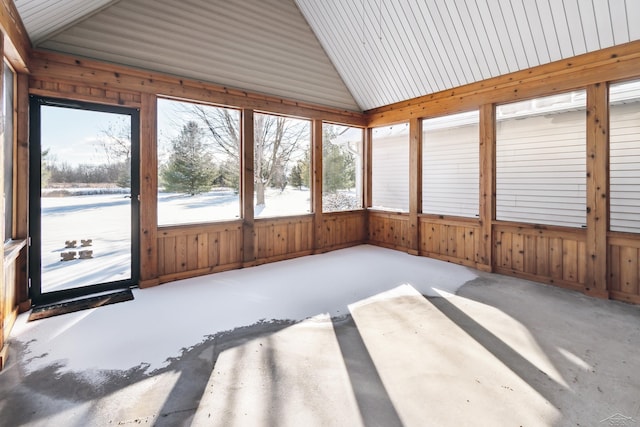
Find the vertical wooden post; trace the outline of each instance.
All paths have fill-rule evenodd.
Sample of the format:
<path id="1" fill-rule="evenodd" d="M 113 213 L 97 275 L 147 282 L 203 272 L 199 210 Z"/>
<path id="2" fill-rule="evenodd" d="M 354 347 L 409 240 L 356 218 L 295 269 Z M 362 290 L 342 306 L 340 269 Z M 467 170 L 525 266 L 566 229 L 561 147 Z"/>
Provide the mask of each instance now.
<path id="1" fill-rule="evenodd" d="M 17 80 L 16 91 L 16 111 L 14 123 L 14 127 L 17 141 L 15 154 L 17 170 L 14 170 L 15 183 L 14 188 L 15 200 L 14 231 L 17 239 L 25 239 L 28 235 L 28 210 L 29 168 L 29 86 L 29 76 L 21 73 L 16 75 Z"/>
<path id="2" fill-rule="evenodd" d="M 366 128 L 364 132 L 363 151 L 363 206 L 366 210 L 372 207 L 372 128 Z M 369 213 L 367 210 L 365 218 L 364 224 L 365 230 L 366 242 L 370 239 Z"/>
<path id="3" fill-rule="evenodd" d="M 408 252 L 414 255 L 418 255 L 420 250 L 420 238 L 419 215 L 422 210 L 422 137 L 421 120 L 417 118 L 412 118 L 409 123 L 410 127 L 409 131 L 410 141 L 409 154 L 410 158 L 409 173 L 409 198 L 410 196 L 409 207 L 410 218 L 409 221 Z"/>
<path id="4" fill-rule="evenodd" d="M 241 151 L 242 155 L 241 162 L 241 215 L 243 219 L 243 245 L 242 249 L 244 265 L 252 265 L 256 258 L 255 253 L 254 209 L 254 111 L 251 109 L 242 109 Z"/>
<path id="5" fill-rule="evenodd" d="M 29 78 L 27 74 L 17 73 L 16 97 L 17 101 L 16 106 L 17 111 L 15 123 L 16 139 L 16 167 L 14 171 L 15 181 L 14 189 L 15 199 L 15 211 L 14 218 L 16 239 L 28 239 L 29 199 Z M 31 306 L 29 295 L 26 255 L 28 248 L 24 248 L 24 263 L 16 266 L 21 270 L 19 275 L 21 279 L 16 281 L 16 301 L 19 306 L 19 312 L 27 311 Z"/>
<path id="6" fill-rule="evenodd" d="M 157 100 L 155 95 L 143 93 L 141 99 L 140 124 L 140 247 L 140 287 L 146 287 L 158 284 L 158 229 L 157 212 L 158 200 L 157 196 L 158 190 L 157 138 Z"/>
<path id="7" fill-rule="evenodd" d="M 480 123 L 480 189 L 479 209 L 480 219 L 480 239 L 477 269 L 488 271 L 492 271 L 493 266 L 492 253 L 493 242 L 492 223 L 495 218 L 495 171 L 496 137 L 495 104 L 485 104 L 480 107 L 479 113 Z"/>
<path id="8" fill-rule="evenodd" d="M 605 298 L 609 298 L 607 283 L 607 232 L 609 224 L 609 180 L 608 176 L 609 164 L 609 145 L 608 88 L 606 84 L 595 84 L 587 87 L 587 139 L 586 143 L 587 165 L 587 219 L 586 254 L 587 252 L 585 292 L 590 295 Z"/>
<path id="9" fill-rule="evenodd" d="M 322 120 L 316 119 L 312 121 L 312 153 L 311 157 L 312 165 L 312 185 L 311 189 L 312 195 L 312 210 L 314 213 L 314 248 L 317 252 L 322 249 L 324 240 L 322 203 L 323 185 L 323 166 L 322 159 L 323 137 L 323 124 Z"/>

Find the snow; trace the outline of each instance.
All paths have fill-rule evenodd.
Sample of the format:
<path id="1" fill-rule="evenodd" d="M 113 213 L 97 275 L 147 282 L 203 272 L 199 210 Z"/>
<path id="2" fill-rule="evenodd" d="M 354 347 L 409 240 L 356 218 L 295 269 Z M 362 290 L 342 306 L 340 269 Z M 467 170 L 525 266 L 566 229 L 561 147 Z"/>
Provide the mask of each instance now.
<path id="1" fill-rule="evenodd" d="M 131 277 L 130 255 L 131 251 L 131 199 L 119 194 L 104 194 L 67 197 L 41 197 L 42 220 L 41 225 L 41 240 L 42 292 L 48 292 L 105 282 L 127 279 Z M 60 253 L 72 251 L 77 253 L 82 250 L 93 250 L 93 258 L 87 259 L 76 259 L 69 261 L 61 261 Z M 76 240 L 76 248 L 66 248 L 65 241 Z M 81 240 L 92 239 L 92 246 L 82 247 Z"/>
<path id="2" fill-rule="evenodd" d="M 101 283 L 131 279 L 131 199 L 122 194 L 104 194 L 106 189 L 69 188 L 64 190 L 75 196 L 41 198 L 42 226 L 41 237 L 42 292 L 49 292 Z M 193 196 L 173 193 L 160 193 L 158 197 L 158 221 L 160 225 L 174 225 L 240 219 L 239 196 L 231 189 L 218 189 L 207 193 Z M 262 218 L 310 213 L 310 189 L 296 189 L 288 187 L 283 191 L 272 189 L 266 189 L 266 205 L 256 206 L 255 216 Z M 76 251 L 76 259 L 69 261 L 61 261 L 61 252 Z M 93 250 L 93 257 L 89 259 L 78 259 L 78 253 L 82 250 Z M 93 239 L 92 246 L 80 247 L 83 239 Z M 76 240 L 76 246 L 72 248 L 65 247 L 65 241 Z"/>
<path id="3" fill-rule="evenodd" d="M 389 298 L 413 289 L 425 295 L 435 296 L 452 294 L 465 283 L 476 278 L 476 274 L 466 267 L 377 247 L 364 245 L 327 253 L 173 282 L 144 290 L 134 289 L 135 300 L 27 323 L 27 312 L 19 316 L 10 338 L 25 345 L 30 353 L 25 369 L 30 372 L 55 364 L 60 366 L 60 371 L 126 370 L 140 366 L 150 372 L 167 365 L 169 359 L 180 355 L 182 349 L 190 348 L 214 334 L 272 319 L 299 321 L 320 315 L 341 316 L 349 313 L 349 307 L 372 298 Z"/>

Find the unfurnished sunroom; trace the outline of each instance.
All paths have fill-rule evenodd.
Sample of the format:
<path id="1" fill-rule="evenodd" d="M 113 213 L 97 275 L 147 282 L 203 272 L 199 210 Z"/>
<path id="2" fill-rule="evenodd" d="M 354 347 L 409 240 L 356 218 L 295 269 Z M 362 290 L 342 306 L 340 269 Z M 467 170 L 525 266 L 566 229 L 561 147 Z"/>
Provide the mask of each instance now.
<path id="1" fill-rule="evenodd" d="M 456 264 L 485 273 L 495 273 L 567 288 L 594 297 L 640 304 L 640 63 L 640 4 L 630 0 L 517 0 L 387 2 L 376 0 L 358 2 L 299 0 L 238 1 L 100 0 L 85 1 L 7 0 L 0 5 L 3 61 L 2 69 L 4 229 L 3 283 L 0 287 L 1 349 L 19 314 L 52 303 L 135 287 L 142 288 L 367 244 Z"/>

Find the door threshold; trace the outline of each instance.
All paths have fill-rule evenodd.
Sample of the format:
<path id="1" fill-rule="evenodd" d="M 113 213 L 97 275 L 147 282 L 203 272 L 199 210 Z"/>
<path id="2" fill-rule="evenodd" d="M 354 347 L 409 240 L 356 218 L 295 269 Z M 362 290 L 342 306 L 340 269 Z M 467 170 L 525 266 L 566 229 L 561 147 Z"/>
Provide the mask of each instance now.
<path id="1" fill-rule="evenodd" d="M 79 298 L 38 306 L 33 308 L 29 316 L 28 321 L 40 320 L 46 318 L 99 307 L 116 303 L 128 301 L 134 299 L 131 289 L 127 289 L 119 291 L 87 296 Z"/>

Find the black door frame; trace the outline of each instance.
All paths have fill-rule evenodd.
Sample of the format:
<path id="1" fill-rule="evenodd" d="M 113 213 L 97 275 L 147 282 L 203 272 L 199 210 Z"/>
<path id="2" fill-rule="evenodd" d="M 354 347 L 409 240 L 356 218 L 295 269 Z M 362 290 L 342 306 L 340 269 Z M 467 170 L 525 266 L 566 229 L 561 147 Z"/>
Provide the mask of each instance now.
<path id="1" fill-rule="evenodd" d="M 30 150 L 29 219 L 29 292 L 33 305 L 40 305 L 106 291 L 133 287 L 138 285 L 140 273 L 140 255 L 139 251 L 140 243 L 140 204 L 139 200 L 140 188 L 140 128 L 139 109 L 119 106 L 112 106 L 85 102 L 51 98 L 30 95 L 30 133 L 29 140 Z M 68 289 L 42 293 L 41 278 L 41 133 L 41 106 L 53 106 L 66 108 L 127 115 L 131 117 L 131 279 L 84 286 Z"/>

